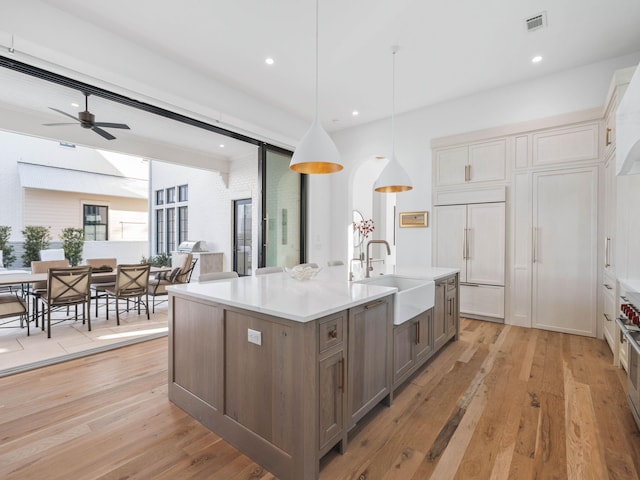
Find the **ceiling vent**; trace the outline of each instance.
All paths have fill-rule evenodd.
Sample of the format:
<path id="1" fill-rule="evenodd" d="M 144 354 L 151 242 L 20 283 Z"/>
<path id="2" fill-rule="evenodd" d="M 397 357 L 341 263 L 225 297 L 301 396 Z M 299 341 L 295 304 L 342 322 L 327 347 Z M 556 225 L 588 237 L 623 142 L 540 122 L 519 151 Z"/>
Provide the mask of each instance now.
<path id="1" fill-rule="evenodd" d="M 538 14 L 529 18 L 525 19 L 526 30 L 530 32 L 542 28 L 546 27 L 547 23 L 546 12 L 542 12 Z"/>

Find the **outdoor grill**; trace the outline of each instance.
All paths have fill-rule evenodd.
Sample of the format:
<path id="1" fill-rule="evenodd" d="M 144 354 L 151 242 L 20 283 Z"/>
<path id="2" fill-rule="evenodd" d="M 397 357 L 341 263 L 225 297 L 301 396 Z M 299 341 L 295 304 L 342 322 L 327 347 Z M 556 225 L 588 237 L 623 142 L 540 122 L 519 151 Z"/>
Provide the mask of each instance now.
<path id="1" fill-rule="evenodd" d="M 178 247 L 178 253 L 188 253 L 207 252 L 208 250 L 207 245 L 205 241 L 183 241 Z"/>

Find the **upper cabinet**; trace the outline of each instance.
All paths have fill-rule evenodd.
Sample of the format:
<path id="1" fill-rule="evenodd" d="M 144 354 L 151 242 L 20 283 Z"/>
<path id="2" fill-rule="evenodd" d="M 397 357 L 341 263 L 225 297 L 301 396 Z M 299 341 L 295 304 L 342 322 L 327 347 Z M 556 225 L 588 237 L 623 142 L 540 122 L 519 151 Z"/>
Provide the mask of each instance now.
<path id="1" fill-rule="evenodd" d="M 599 127 L 599 121 L 565 128 L 555 128 L 541 131 L 532 134 L 533 147 L 532 166 L 583 161 L 597 161 L 599 157 L 598 145 Z"/>
<path id="2" fill-rule="evenodd" d="M 494 141 L 475 143 L 449 148 L 435 150 L 434 173 L 436 187 L 457 186 L 470 184 L 474 185 L 506 181 L 508 164 L 507 159 L 507 139 L 499 139 Z"/>

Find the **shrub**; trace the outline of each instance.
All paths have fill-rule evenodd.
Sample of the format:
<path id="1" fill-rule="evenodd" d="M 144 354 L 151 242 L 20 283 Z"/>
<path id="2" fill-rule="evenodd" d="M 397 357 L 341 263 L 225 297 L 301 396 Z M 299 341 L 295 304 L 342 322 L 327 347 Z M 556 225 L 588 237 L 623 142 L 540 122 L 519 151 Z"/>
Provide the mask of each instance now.
<path id="1" fill-rule="evenodd" d="M 62 246 L 66 258 L 68 259 L 71 266 L 77 266 L 82 261 L 82 257 L 84 244 L 84 230 L 81 228 L 68 227 L 63 229 L 60 238 L 62 241 Z"/>
<path id="2" fill-rule="evenodd" d="M 155 267 L 171 267 L 171 256 L 166 253 L 161 253 L 156 256 L 145 257 L 143 256 L 140 262 L 142 264 L 147 263 Z"/>
<path id="3" fill-rule="evenodd" d="M 48 249 L 51 240 L 50 227 L 40 226 L 26 226 L 22 233 L 24 240 L 24 252 L 22 256 L 23 266 L 30 267 L 32 261 L 36 261 L 39 260 L 39 254 L 40 250 Z"/>
<path id="4" fill-rule="evenodd" d="M 14 247 L 8 244 L 11 232 L 11 227 L 2 225 L 0 228 L 0 250 L 2 253 L 3 265 L 0 266 L 10 267 L 12 263 L 17 259 L 14 254 Z"/>

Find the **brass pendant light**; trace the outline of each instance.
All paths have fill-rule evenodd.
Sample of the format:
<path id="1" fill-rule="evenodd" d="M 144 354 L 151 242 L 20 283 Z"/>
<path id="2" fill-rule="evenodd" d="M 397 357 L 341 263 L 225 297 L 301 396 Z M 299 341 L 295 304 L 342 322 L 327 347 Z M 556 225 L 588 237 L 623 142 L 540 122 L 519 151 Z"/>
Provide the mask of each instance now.
<path id="1" fill-rule="evenodd" d="M 407 173 L 402 166 L 397 160 L 395 156 L 395 63 L 395 56 L 399 47 L 392 45 L 391 50 L 393 57 L 392 94 L 392 113 L 391 117 L 392 135 L 392 153 L 389 161 L 374 184 L 374 190 L 378 192 L 387 193 L 395 193 L 412 190 L 413 186 Z"/>
<path id="2" fill-rule="evenodd" d="M 290 163 L 290 169 L 296 172 L 307 174 L 325 174 L 337 172 L 343 169 L 339 153 L 334 143 L 326 131 L 323 129 L 319 118 L 318 103 L 318 0 L 316 0 L 316 25 L 315 64 L 316 69 L 315 88 L 315 117 L 311 126 L 301 140 L 299 145 L 295 150 Z"/>

